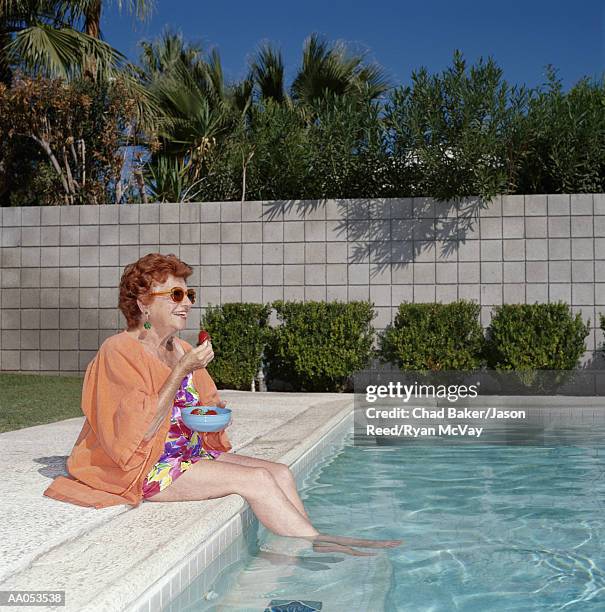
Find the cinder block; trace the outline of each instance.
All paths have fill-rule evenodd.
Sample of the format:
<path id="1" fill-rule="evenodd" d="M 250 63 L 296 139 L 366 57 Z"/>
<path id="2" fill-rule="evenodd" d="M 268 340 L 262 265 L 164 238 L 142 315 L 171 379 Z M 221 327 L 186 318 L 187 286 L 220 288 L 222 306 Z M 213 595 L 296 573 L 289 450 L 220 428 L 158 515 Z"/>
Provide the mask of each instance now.
<path id="1" fill-rule="evenodd" d="M 460 262 L 479 261 L 480 257 L 480 240 L 467 240 L 469 241 L 459 243 L 458 254 L 458 261 Z"/>
<path id="2" fill-rule="evenodd" d="M 570 194 L 548 194 L 547 199 L 548 216 L 563 215 L 570 215 Z"/>
<path id="3" fill-rule="evenodd" d="M 324 221 L 305 221 L 305 240 L 308 242 L 326 242 L 326 225 Z"/>
<path id="4" fill-rule="evenodd" d="M 505 283 L 503 286 L 503 297 L 504 303 L 511 304 L 521 304 L 525 303 L 525 283 Z"/>
<path id="5" fill-rule="evenodd" d="M 480 286 L 481 300 L 481 305 L 499 305 L 503 303 L 503 291 L 502 284 L 483 284 L 483 282 Z"/>
<path id="6" fill-rule="evenodd" d="M 250 286 L 253 285 L 262 285 L 263 279 L 262 269 L 262 265 L 242 265 L 242 285 Z"/>
<path id="7" fill-rule="evenodd" d="M 479 284 L 475 283 L 471 284 L 458 284 L 458 299 L 463 300 L 471 301 L 480 302 L 480 297 Z"/>
<path id="8" fill-rule="evenodd" d="M 591 237 L 596 234 L 593 227 L 593 216 L 573 216 L 571 224 L 571 237 Z M 595 227 L 597 223 L 598 216 L 595 220 Z M 605 231 L 605 222 L 602 227 Z"/>
<path id="9" fill-rule="evenodd" d="M 568 304 L 571 304 L 571 283 L 550 283 L 549 288 L 549 302 L 553 303 L 554 302 L 562 301 Z"/>
<path id="10" fill-rule="evenodd" d="M 436 299 L 436 286 L 433 284 L 428 284 L 424 285 L 414 285 L 414 303 L 434 303 Z"/>
<path id="11" fill-rule="evenodd" d="M 161 203 L 160 210 L 159 208 L 160 217 L 159 221 L 161 225 L 170 224 L 178 224 L 180 219 L 180 204 L 176 203 Z"/>
<path id="12" fill-rule="evenodd" d="M 180 227 L 178 223 L 165 223 L 160 225 L 159 229 L 160 244 L 180 243 Z M 134 241 L 130 243 L 134 244 Z M 137 241 L 138 243 L 138 236 Z"/>
<path id="13" fill-rule="evenodd" d="M 572 278 L 573 282 L 590 283 L 594 282 L 594 261 L 591 260 L 587 261 L 571 261 L 572 269 Z"/>
<path id="14" fill-rule="evenodd" d="M 593 194 L 570 194 L 570 209 L 572 215 L 593 215 Z"/>
<path id="15" fill-rule="evenodd" d="M 414 242 L 410 240 L 406 241 L 391 241 L 391 262 L 398 264 L 411 264 L 414 260 Z"/>
<path id="16" fill-rule="evenodd" d="M 19 350 L 21 346 L 20 340 L 21 330 L 15 329 L 17 330 L 2 330 L 0 335 L 1 341 L 0 346 L 5 350 Z"/>
<path id="17" fill-rule="evenodd" d="M 126 205 L 119 205 L 118 207 L 119 213 L 118 217 L 120 225 L 129 224 L 139 224 L 139 212 L 140 206 L 137 204 L 128 204 Z"/>
<path id="18" fill-rule="evenodd" d="M 369 301 L 369 285 L 353 285 L 349 284 L 348 289 L 348 302 L 357 301 Z"/>
<path id="19" fill-rule="evenodd" d="M 59 308 L 59 291 L 54 288 L 49 289 L 47 288 L 41 288 L 41 308 Z"/>
<path id="20" fill-rule="evenodd" d="M 263 264 L 262 268 L 263 280 L 263 284 L 269 286 L 276 285 L 280 285 L 284 284 L 284 265 L 265 265 Z"/>
<path id="21" fill-rule="evenodd" d="M 36 350 L 40 349 L 40 329 L 32 329 L 28 330 L 20 330 L 20 344 L 19 348 L 23 351 Z"/>
<path id="22" fill-rule="evenodd" d="M 40 309 L 40 288 L 21 288 L 20 306 L 16 307 L 25 308 L 31 308 Z"/>
<path id="23" fill-rule="evenodd" d="M 22 228 L 21 233 L 21 247 L 36 247 L 40 248 L 41 242 L 41 228 L 38 226 L 34 227 L 26 227 Z"/>
<path id="24" fill-rule="evenodd" d="M 202 265 L 201 268 L 201 285 L 206 287 L 213 286 L 220 286 L 221 282 L 221 269 L 219 265 Z M 251 268 L 253 266 L 246 266 L 247 268 Z"/>
<path id="25" fill-rule="evenodd" d="M 382 262 L 378 263 L 371 263 L 370 266 L 370 277 L 369 275 L 371 285 L 390 285 L 392 281 L 391 274 L 391 267 L 390 263 L 385 263 Z"/>
<path id="26" fill-rule="evenodd" d="M 119 244 L 119 226 L 105 225 L 101 225 L 99 228 L 99 238 L 100 244 L 104 246 L 111 245 L 115 245 Z"/>
<path id="27" fill-rule="evenodd" d="M 526 268 L 526 279 L 528 283 L 543 283 L 548 282 L 549 264 L 547 261 L 529 261 L 525 264 Z"/>
<path id="28" fill-rule="evenodd" d="M 242 205 L 241 201 L 227 201 L 220 203 L 220 208 L 221 222 L 241 222 L 242 218 Z"/>
<path id="29" fill-rule="evenodd" d="M 25 247 L 21 249 L 21 266 L 24 268 L 39 268 L 41 264 L 41 251 L 40 247 L 35 247 L 31 246 L 29 247 Z"/>
<path id="30" fill-rule="evenodd" d="M 326 243 L 324 242 L 322 243 L 305 243 L 305 263 L 326 263 Z"/>
<path id="31" fill-rule="evenodd" d="M 605 215 L 605 194 L 601 193 L 593 194 L 593 199 L 594 215 Z"/>
<path id="32" fill-rule="evenodd" d="M 220 252 L 221 250 L 221 264 L 237 264 L 241 265 L 242 261 L 242 244 L 228 244 L 226 245 L 221 245 Z"/>
<path id="33" fill-rule="evenodd" d="M 554 238 L 548 240 L 548 251 L 550 260 L 567 260 L 571 258 L 571 243 L 570 239 L 560 238 Z"/>
<path id="34" fill-rule="evenodd" d="M 413 198 L 394 198 L 391 202 L 391 218 L 394 219 L 406 219 L 412 218 L 413 214 Z"/>
<path id="35" fill-rule="evenodd" d="M 99 330 L 117 330 L 120 321 L 120 317 L 126 322 L 121 312 L 119 312 L 115 307 L 111 309 L 104 308 L 99 310 Z M 100 335 L 100 344 L 102 341 Z"/>
<path id="36" fill-rule="evenodd" d="M 436 269 L 434 263 L 419 263 L 415 262 L 412 264 L 413 268 L 413 276 L 415 284 L 435 284 L 436 280 Z"/>
<path id="37" fill-rule="evenodd" d="M 436 241 L 435 220 L 431 218 L 420 218 L 415 220 L 412 231 L 412 238 L 417 241 Z"/>
<path id="38" fill-rule="evenodd" d="M 61 372 L 79 372 L 78 350 L 71 351 L 62 349 L 59 354 L 59 367 Z"/>
<path id="39" fill-rule="evenodd" d="M 525 205 L 524 202 L 524 195 L 502 195 L 502 216 L 524 216 Z"/>
<path id="40" fill-rule="evenodd" d="M 79 289 L 79 308 L 99 308 L 99 288 L 86 287 Z"/>
<path id="41" fill-rule="evenodd" d="M 547 216 L 547 195 L 536 194 L 534 195 L 525 195 L 525 216 Z"/>
<path id="42" fill-rule="evenodd" d="M 258 243 L 262 242 L 262 222 L 249 222 L 247 223 L 241 223 L 241 241 L 247 243 Z"/>
<path id="43" fill-rule="evenodd" d="M 327 281 L 328 285 L 347 285 L 347 264 L 327 264 Z"/>
<path id="44" fill-rule="evenodd" d="M 480 220 L 480 233 L 482 239 L 502 239 L 502 218 L 498 217 L 481 217 Z"/>
<path id="45" fill-rule="evenodd" d="M 573 282 L 571 286 L 571 304 L 578 305 L 593 305 L 595 302 L 594 298 L 595 298 L 594 284 L 592 282 L 582 283 Z"/>
<path id="46" fill-rule="evenodd" d="M 549 217 L 548 222 L 548 234 L 549 238 L 568 237 L 571 235 L 571 225 L 570 221 L 571 217 L 567 216 L 561 216 L 559 217 Z"/>
<path id="47" fill-rule="evenodd" d="M 349 284 L 357 285 L 362 284 L 369 284 L 369 264 L 365 263 L 357 263 L 348 265 L 348 280 Z"/>
<path id="48" fill-rule="evenodd" d="M 283 293 L 285 301 L 297 301 L 304 302 L 305 290 L 304 286 L 284 286 Z"/>
<path id="49" fill-rule="evenodd" d="M 21 290 L 17 287 L 15 288 L 7 289 L 3 289 L 0 295 L 2 309 L 17 309 L 21 308 Z"/>
<path id="50" fill-rule="evenodd" d="M 412 264 L 408 263 L 392 263 L 391 268 L 391 276 L 393 284 L 413 284 L 413 268 Z"/>
<path id="51" fill-rule="evenodd" d="M 284 223 L 280 221 L 270 221 L 272 222 L 263 223 L 262 226 L 263 238 L 263 242 L 284 242 Z"/>
<path id="52" fill-rule="evenodd" d="M 482 262 L 481 265 L 481 283 L 502 283 L 502 263 L 498 262 Z"/>
<path id="53" fill-rule="evenodd" d="M 0 252 L 2 260 L 2 265 L 4 272 L 8 268 L 12 267 L 17 268 L 21 267 L 21 247 L 15 247 L 13 248 L 2 248 Z"/>
<path id="54" fill-rule="evenodd" d="M 151 203 L 139 206 L 139 222 L 142 228 L 146 224 L 159 224 L 160 220 L 160 203 Z"/>
<path id="55" fill-rule="evenodd" d="M 262 244 L 243 244 L 241 247 L 241 261 L 250 264 L 262 264 Z"/>
<path id="56" fill-rule="evenodd" d="M 255 286 L 242 286 L 241 290 L 242 296 L 242 301 L 249 303 L 263 303 L 262 296 L 263 292 L 261 287 L 263 286 L 257 285 Z"/>
<path id="57" fill-rule="evenodd" d="M 347 302 L 348 298 L 348 290 L 346 285 L 338 285 L 340 286 L 329 285 L 326 289 L 326 298 L 328 301 L 332 301 Z M 304 295 L 304 288 L 300 288 L 302 289 Z"/>
<path id="58" fill-rule="evenodd" d="M 514 283 L 525 282 L 526 264 L 524 261 L 516 262 L 518 261 L 505 261 L 503 264 L 503 281 L 506 283 Z M 545 276 L 547 267 L 545 262 L 539 262 L 544 264 Z"/>
<path id="59" fill-rule="evenodd" d="M 60 225 L 62 226 L 71 225 L 78 226 L 80 221 L 79 222 L 79 218 L 80 206 L 60 206 Z"/>
<path id="60" fill-rule="evenodd" d="M 413 302 L 414 296 L 414 288 L 412 284 L 398 285 L 393 284 L 391 293 L 392 299 L 392 306 L 397 306 L 404 302 Z"/>
<path id="61" fill-rule="evenodd" d="M 305 296 L 305 301 L 326 301 L 327 290 L 326 285 L 316 286 L 304 286 Z"/>
<path id="62" fill-rule="evenodd" d="M 503 240 L 481 240 L 480 249 L 480 255 L 482 261 L 503 261 Z"/>
<path id="63" fill-rule="evenodd" d="M 70 225 L 66 226 L 60 226 L 60 246 L 70 246 L 79 244 L 79 226 L 75 225 Z"/>
<path id="64" fill-rule="evenodd" d="M 326 200 L 325 204 L 326 212 L 326 220 L 343 220 L 347 218 L 347 209 L 346 202 L 339 200 L 335 200 Z"/>
<path id="65" fill-rule="evenodd" d="M 303 264 L 305 259 L 305 243 L 286 243 L 283 246 L 284 264 Z M 346 259 L 346 245 L 341 245 L 345 250 L 345 261 Z"/>
<path id="66" fill-rule="evenodd" d="M 100 214 L 99 213 L 99 206 L 93 205 L 81 206 L 79 216 L 80 230 L 82 230 L 82 226 L 98 226 Z"/>
<path id="67" fill-rule="evenodd" d="M 119 300 L 119 288 L 111 288 L 99 288 L 99 306 L 101 309 L 106 308 L 116 308 Z"/>
<path id="68" fill-rule="evenodd" d="M 345 220 L 336 220 L 332 221 L 326 221 L 326 240 L 338 242 L 339 241 L 347 241 L 347 224 Z M 283 239 L 287 240 L 286 234 Z"/>
<path id="69" fill-rule="evenodd" d="M 233 286 L 242 284 L 241 271 L 241 265 L 220 265 L 221 273 L 221 286 Z"/>
<path id="70" fill-rule="evenodd" d="M 98 308 L 86 309 L 82 308 L 79 312 L 79 329 L 86 329 L 99 330 L 99 312 Z"/>
<path id="71" fill-rule="evenodd" d="M 48 268 L 44 270 L 44 273 L 40 277 L 40 287 L 59 287 L 59 268 Z M 6 277 L 7 270 L 4 270 L 3 277 Z"/>
<path id="72" fill-rule="evenodd" d="M 437 285 L 436 288 L 435 298 L 436 302 L 447 303 L 455 302 L 458 298 L 458 285 L 454 284 L 445 284 L 443 285 Z"/>
<path id="73" fill-rule="evenodd" d="M 556 282 L 563 282 L 567 283 L 571 282 L 571 262 L 568 260 L 564 260 L 560 261 L 552 261 L 548 262 L 549 272 L 549 280 L 551 283 Z"/>
<path id="74" fill-rule="evenodd" d="M 138 245 L 121 245 L 119 248 L 119 265 L 123 267 L 137 261 L 140 256 L 140 251 Z M 179 254 L 179 250 L 178 245 L 168 245 L 167 249 L 163 252 L 170 253 L 174 253 L 178 258 Z"/>
<path id="75" fill-rule="evenodd" d="M 529 283 L 526 286 L 526 303 L 531 304 L 535 302 L 542 303 L 548 303 L 548 284 L 544 283 L 537 284 Z"/>
<path id="76" fill-rule="evenodd" d="M 436 246 L 435 241 L 414 241 L 414 262 L 421 263 L 426 263 L 435 262 L 436 256 Z"/>
<path id="77" fill-rule="evenodd" d="M 593 242 L 593 238 L 572 238 L 571 243 L 571 257 L 575 260 L 594 260 Z"/>
<path id="78" fill-rule="evenodd" d="M 60 243 L 60 227 L 56 226 L 52 226 L 50 227 L 41 227 L 41 245 L 44 245 L 45 247 L 58 246 Z"/>
<path id="79" fill-rule="evenodd" d="M 199 243 L 193 243 L 186 245 L 182 244 L 180 250 L 180 255 L 182 260 L 191 266 L 200 266 L 200 247 Z M 191 279 L 188 281 L 191 282 Z"/>
<path id="80" fill-rule="evenodd" d="M 548 260 L 548 243 L 547 239 L 526 239 L 525 243 L 526 249 L 526 260 L 530 261 L 535 260 Z"/>
<path id="81" fill-rule="evenodd" d="M 546 238 L 548 234 L 548 229 L 547 225 L 548 221 L 548 217 L 525 217 L 525 234 L 526 238 Z"/>
<path id="82" fill-rule="evenodd" d="M 39 267 L 35 268 L 23 268 L 21 271 L 21 287 L 40 287 L 40 268 Z"/>
<path id="83" fill-rule="evenodd" d="M 263 286 L 262 291 L 262 299 L 263 303 L 271 303 L 277 300 L 283 300 L 284 291 L 282 286 Z"/>
<path id="84" fill-rule="evenodd" d="M 445 284 L 456 283 L 458 282 L 458 278 L 457 274 L 458 270 L 458 265 L 455 263 L 436 263 L 436 280 L 437 284 Z"/>
<path id="85" fill-rule="evenodd" d="M 306 264 L 305 267 L 305 281 L 306 285 L 326 285 L 326 264 Z"/>
<path id="86" fill-rule="evenodd" d="M 62 330 L 61 335 L 63 337 L 71 338 L 72 336 L 64 331 L 64 330 L 78 330 L 79 322 L 79 313 L 78 309 L 74 309 L 62 308 L 59 313 L 60 317 L 60 329 Z M 73 347 L 67 340 L 66 343 L 61 345 L 62 350 L 66 348 L 77 348 L 77 343 Z M 77 331 L 75 331 L 75 337 L 77 342 Z"/>
<path id="87" fill-rule="evenodd" d="M 261 221 L 262 217 L 262 203 L 258 201 L 251 201 L 249 202 L 244 202 L 242 206 L 242 215 L 241 220 L 244 222 L 251 222 Z"/>
<path id="88" fill-rule="evenodd" d="M 269 243 L 262 245 L 263 259 L 263 264 L 284 264 L 284 243 Z"/>

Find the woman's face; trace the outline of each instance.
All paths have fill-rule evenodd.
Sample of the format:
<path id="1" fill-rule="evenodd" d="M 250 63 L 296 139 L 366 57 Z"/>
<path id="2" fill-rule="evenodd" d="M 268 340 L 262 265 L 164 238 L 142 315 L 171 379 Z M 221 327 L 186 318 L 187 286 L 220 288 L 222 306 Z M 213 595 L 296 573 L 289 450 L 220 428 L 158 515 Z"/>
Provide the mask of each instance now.
<path id="1" fill-rule="evenodd" d="M 149 311 L 149 320 L 152 326 L 160 336 L 174 333 L 186 328 L 187 317 L 192 305 L 191 301 L 186 294 L 181 302 L 174 302 L 169 294 L 153 296 L 150 304 L 146 306 L 139 301 L 139 305 L 143 307 L 141 325 L 148 319 L 144 312 Z M 153 292 L 170 291 L 173 287 L 180 287 L 186 292 L 188 288 L 184 279 L 169 275 L 163 284 L 153 283 L 151 290 Z"/>

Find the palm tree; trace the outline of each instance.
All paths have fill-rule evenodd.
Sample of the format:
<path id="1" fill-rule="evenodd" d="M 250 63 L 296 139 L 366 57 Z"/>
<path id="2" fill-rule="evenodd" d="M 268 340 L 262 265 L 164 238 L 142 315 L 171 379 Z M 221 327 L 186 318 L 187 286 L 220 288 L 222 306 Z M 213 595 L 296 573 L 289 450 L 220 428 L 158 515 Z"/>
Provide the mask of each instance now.
<path id="1" fill-rule="evenodd" d="M 94 65 L 95 73 L 104 78 L 115 72 L 125 60 L 124 56 L 101 39 L 100 24 L 102 0 L 0 0 L 0 81 L 9 84 L 13 68 L 18 67 L 48 76 L 70 78 L 78 76 Z M 130 0 L 127 7 L 141 18 L 146 15 L 154 5 L 152 0 Z M 116 0 L 121 9 L 123 4 L 122 0 Z"/>
<path id="2" fill-rule="evenodd" d="M 302 65 L 291 86 L 291 93 L 294 100 L 304 105 L 310 105 L 315 101 L 320 100 L 325 97 L 326 92 L 339 95 L 347 94 L 356 97 L 362 97 L 366 99 L 375 99 L 388 90 L 390 86 L 382 68 L 376 65 L 363 66 L 364 55 L 349 55 L 344 44 L 338 43 L 331 47 L 314 32 L 305 41 L 303 48 L 303 54 Z"/>

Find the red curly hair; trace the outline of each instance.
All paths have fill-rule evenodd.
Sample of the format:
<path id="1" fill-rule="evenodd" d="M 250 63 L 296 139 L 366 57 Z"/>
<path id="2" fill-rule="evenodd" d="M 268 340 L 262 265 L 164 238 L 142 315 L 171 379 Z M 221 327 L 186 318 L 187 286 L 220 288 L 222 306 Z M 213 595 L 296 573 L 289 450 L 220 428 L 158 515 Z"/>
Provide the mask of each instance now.
<path id="1" fill-rule="evenodd" d="M 153 300 L 153 296 L 149 296 L 154 282 L 160 284 L 164 283 L 170 274 L 176 277 L 186 279 L 193 273 L 193 269 L 174 254 L 163 255 L 159 253 L 149 253 L 135 262 L 126 266 L 122 275 L 119 288 L 119 296 L 118 307 L 126 318 L 128 330 L 137 327 L 140 321 L 142 314 L 137 304 L 137 299 L 141 300 L 144 304 L 148 304 Z"/>

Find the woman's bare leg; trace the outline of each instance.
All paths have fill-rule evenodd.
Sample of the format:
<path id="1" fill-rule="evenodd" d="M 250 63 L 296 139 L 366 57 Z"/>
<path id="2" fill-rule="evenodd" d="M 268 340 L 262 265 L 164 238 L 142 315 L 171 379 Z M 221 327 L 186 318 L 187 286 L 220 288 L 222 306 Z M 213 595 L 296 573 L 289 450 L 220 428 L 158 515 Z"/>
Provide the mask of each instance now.
<path id="1" fill-rule="evenodd" d="M 304 505 L 298 493 L 296 482 L 294 477 L 289 467 L 282 463 L 265 460 L 245 455 L 238 454 L 230 453 L 222 453 L 217 459 L 217 461 L 234 463 L 251 467 L 262 467 L 269 470 L 289 500 L 306 519 L 310 521 L 310 518 L 305 510 Z"/>
<path id="2" fill-rule="evenodd" d="M 234 493 L 243 496 L 249 503 L 261 523 L 274 533 L 280 535 L 298 537 L 312 537 L 320 534 L 306 518 L 299 513 L 286 496 L 269 471 L 263 468 L 254 468 L 221 461 L 202 460 L 195 463 L 168 487 L 146 500 L 151 501 L 190 501 L 219 498 Z"/>
<path id="3" fill-rule="evenodd" d="M 295 479 L 289 467 L 282 463 L 270 461 L 244 455 L 232 453 L 222 453 L 217 459 L 217 461 L 229 462 L 252 467 L 263 467 L 269 470 L 290 501 L 306 519 L 310 521 L 298 492 Z M 346 545 L 381 548 L 399 546 L 403 540 L 373 540 L 344 537 L 326 534 L 318 534 L 316 541 L 328 542 L 341 545 Z"/>

